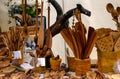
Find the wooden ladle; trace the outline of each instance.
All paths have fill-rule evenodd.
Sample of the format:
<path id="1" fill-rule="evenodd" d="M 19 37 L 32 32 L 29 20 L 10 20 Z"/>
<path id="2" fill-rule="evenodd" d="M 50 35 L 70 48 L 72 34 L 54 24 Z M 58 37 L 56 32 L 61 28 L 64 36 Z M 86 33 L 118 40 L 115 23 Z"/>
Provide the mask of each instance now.
<path id="1" fill-rule="evenodd" d="M 112 13 L 114 10 L 114 6 L 110 3 L 108 3 L 106 7 L 107 11 L 110 13 Z"/>
<path id="2" fill-rule="evenodd" d="M 120 12 L 119 8 L 120 9 L 119 7 L 115 9 L 114 10 L 114 6 L 110 3 L 108 3 L 106 7 L 107 10 L 110 14 L 111 12 L 111 14 L 113 18 L 113 20 L 117 22 L 118 20 L 118 16 L 119 16 L 118 12 Z"/>
<path id="3" fill-rule="evenodd" d="M 116 8 L 118 15 L 120 15 L 120 7 L 118 7 Z"/>

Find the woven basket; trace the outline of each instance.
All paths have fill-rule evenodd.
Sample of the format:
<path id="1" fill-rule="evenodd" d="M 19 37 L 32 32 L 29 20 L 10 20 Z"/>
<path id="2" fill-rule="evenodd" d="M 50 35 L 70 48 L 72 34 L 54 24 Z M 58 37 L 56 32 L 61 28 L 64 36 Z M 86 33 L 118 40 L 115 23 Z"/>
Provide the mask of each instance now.
<path id="1" fill-rule="evenodd" d="M 67 56 L 68 65 L 69 71 L 75 71 L 75 57 L 71 57 Z"/>
<path id="2" fill-rule="evenodd" d="M 56 60 L 52 58 L 50 58 L 50 61 L 51 69 L 55 70 L 59 70 L 60 69 L 61 59 Z"/>
<path id="3" fill-rule="evenodd" d="M 113 39 L 111 35 L 107 36 L 103 38 L 97 40 L 96 43 L 96 47 L 101 51 L 109 52 L 113 50 L 114 44 Z"/>
<path id="4" fill-rule="evenodd" d="M 86 72 L 90 71 L 91 65 L 90 59 L 77 59 L 75 58 L 76 69 L 75 70 L 77 76 L 85 75 L 86 73 Z"/>
<path id="5" fill-rule="evenodd" d="M 35 35 L 36 33 L 36 26 L 34 25 L 32 26 L 27 26 L 28 34 L 29 35 Z M 23 26 L 19 26 L 15 28 L 21 32 L 23 31 L 24 27 Z M 12 27 L 11 26 L 11 28 L 12 28 Z"/>
<path id="6" fill-rule="evenodd" d="M 98 60 L 98 70 L 101 72 L 105 73 L 109 72 L 113 72 L 113 67 L 115 62 L 117 62 L 117 61 L 120 57 L 120 51 L 116 52 L 101 52 L 97 50 Z"/>

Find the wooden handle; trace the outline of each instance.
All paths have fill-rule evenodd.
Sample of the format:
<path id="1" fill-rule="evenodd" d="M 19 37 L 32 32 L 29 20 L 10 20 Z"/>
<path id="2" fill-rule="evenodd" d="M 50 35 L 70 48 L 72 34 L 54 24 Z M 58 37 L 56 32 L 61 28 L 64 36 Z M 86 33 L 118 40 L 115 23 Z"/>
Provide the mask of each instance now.
<path id="1" fill-rule="evenodd" d="M 36 0 L 36 35 L 37 37 L 38 27 L 38 0 Z"/>
<path id="2" fill-rule="evenodd" d="M 50 3 L 48 3 L 48 29 L 46 33 L 46 44 L 48 47 L 49 48 L 53 47 L 52 46 L 52 36 L 51 32 L 49 28 L 50 28 Z"/>
<path id="3" fill-rule="evenodd" d="M 41 15 L 40 22 L 41 20 L 40 28 L 38 32 L 38 43 L 37 43 L 39 47 L 39 48 L 43 48 L 44 42 L 44 28 L 42 27 L 44 27 L 42 19 L 43 13 L 43 1 L 41 0 Z"/>
<path id="4" fill-rule="evenodd" d="M 50 3 L 48 3 L 48 29 L 50 26 Z"/>
<path id="5" fill-rule="evenodd" d="M 41 28 L 43 28 L 42 25 L 43 27 L 43 22 L 42 18 L 43 14 L 43 6 L 44 2 L 41 0 Z"/>
<path id="6" fill-rule="evenodd" d="M 27 0 L 25 0 L 25 4 L 24 9 L 25 15 L 24 13 L 25 17 L 25 25 L 27 25 L 27 21 L 26 14 L 26 10 Z"/>
<path id="7" fill-rule="evenodd" d="M 23 13 L 22 11 L 23 22 L 23 26 L 25 22 L 25 9 L 24 0 L 22 0 L 22 7 Z"/>

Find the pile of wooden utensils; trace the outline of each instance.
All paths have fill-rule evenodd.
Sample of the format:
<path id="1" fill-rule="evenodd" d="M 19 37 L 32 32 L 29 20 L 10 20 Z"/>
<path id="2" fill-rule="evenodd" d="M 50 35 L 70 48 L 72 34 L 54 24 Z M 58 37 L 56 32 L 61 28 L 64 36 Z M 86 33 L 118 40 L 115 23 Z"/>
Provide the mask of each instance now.
<path id="1" fill-rule="evenodd" d="M 0 69 L 4 67 L 6 67 L 10 65 L 10 59 L 6 57 L 10 56 L 9 55 L 8 51 L 9 53 L 9 51 L 8 47 L 4 44 L 3 39 L 4 38 L 0 36 Z"/>
<path id="2" fill-rule="evenodd" d="M 31 53 L 30 54 L 31 56 L 38 57 L 46 57 L 48 55 L 48 51 L 50 55 L 51 52 L 52 51 L 47 49 L 51 49 L 52 45 L 52 36 L 51 32 L 49 28 L 50 24 L 50 8 L 48 5 L 48 30 L 45 32 L 43 21 L 43 17 L 42 19 L 43 13 L 44 2 L 45 1 L 41 0 L 41 6 L 40 10 L 41 8 L 40 13 L 40 27 L 38 27 L 39 25 L 38 16 L 37 18 L 38 14 L 38 7 L 39 5 L 38 0 L 34 0 L 37 2 L 35 2 L 36 6 L 36 25 L 30 26 L 28 26 L 26 22 L 27 21 L 26 17 L 27 19 L 26 13 L 27 15 L 26 10 L 27 0 L 22 0 L 22 1 L 23 16 L 22 17 L 24 22 L 22 23 L 24 23 L 23 28 L 20 28 L 24 31 L 25 29 L 27 33 L 26 32 L 27 36 L 30 34 L 34 35 L 35 37 L 34 36 L 34 41 L 36 44 L 36 50 L 37 56 L 36 56 Z"/>
<path id="3" fill-rule="evenodd" d="M 16 69 L 12 67 L 11 64 L 12 60 L 11 55 L 11 51 L 10 50 L 12 50 L 12 47 L 9 49 L 9 47 L 7 47 L 12 45 L 10 43 L 11 39 L 7 32 L 3 33 L 1 33 L 0 36 L 0 73 L 10 73 L 14 71 Z M 8 39 L 9 36 L 10 39 Z M 9 42 L 9 40 L 10 40 L 10 41 Z M 1 78 L 1 77 L 0 76 L 0 78 Z"/>
<path id="4" fill-rule="evenodd" d="M 9 31 L 2 33 L 0 35 L 2 42 L 1 43 L 5 45 L 3 46 L 2 44 L 0 50 L 1 50 L 0 53 L 2 54 L 0 55 L 6 58 L 8 58 L 12 60 L 12 59 L 14 56 L 13 55 L 13 51 L 21 51 L 21 55 L 23 56 L 23 49 L 24 49 L 25 41 L 26 36 L 23 31 L 18 30 L 16 27 L 11 27 L 9 30 Z M 22 62 L 23 58 L 22 56 L 22 59 L 20 59 L 21 64 L 23 61 Z"/>
<path id="5" fill-rule="evenodd" d="M 10 74 L 8 73 L 9 74 L 2 73 L 0 75 L 0 79 L 40 79 L 40 73 L 36 72 L 34 72 L 30 69 L 27 70 L 23 72 L 24 71 L 20 72 L 22 71 L 16 73 L 12 73 Z M 8 70 L 6 71 L 11 71 L 11 69 L 7 69 L 4 71 Z"/>
<path id="6" fill-rule="evenodd" d="M 43 9 L 44 1 L 41 0 L 41 14 L 40 23 L 40 27 L 38 31 L 38 17 L 36 17 L 36 30 L 37 44 L 36 49 L 37 57 L 46 57 L 47 55 L 51 55 L 52 53 L 51 49 L 52 45 L 52 35 L 50 29 L 49 30 L 50 24 L 50 6 L 48 6 L 48 29 L 45 33 L 44 29 L 43 20 L 42 18 L 43 14 Z M 36 16 L 38 16 L 38 0 L 36 0 Z"/>
<path id="7" fill-rule="evenodd" d="M 9 31 L 2 33 L 0 36 L 2 39 L 1 39 L 3 44 L 7 47 L 9 51 L 7 52 L 11 51 L 15 51 L 19 50 L 23 47 L 25 46 L 22 44 L 26 43 L 24 41 L 24 37 L 25 37 L 23 33 L 24 32 L 19 31 L 16 27 L 11 27 Z"/>
<path id="8" fill-rule="evenodd" d="M 79 22 L 75 23 L 75 27 L 74 25 L 72 29 L 69 27 L 62 30 L 61 33 L 64 39 L 73 52 L 76 58 L 83 59 L 89 58 L 90 55 L 96 41 L 97 35 L 97 33 L 93 27 L 89 27 L 88 36 L 86 39 L 86 30 L 84 25 L 81 20 L 81 16 L 79 10 L 76 9 L 74 12 L 75 15 L 78 21 Z"/>

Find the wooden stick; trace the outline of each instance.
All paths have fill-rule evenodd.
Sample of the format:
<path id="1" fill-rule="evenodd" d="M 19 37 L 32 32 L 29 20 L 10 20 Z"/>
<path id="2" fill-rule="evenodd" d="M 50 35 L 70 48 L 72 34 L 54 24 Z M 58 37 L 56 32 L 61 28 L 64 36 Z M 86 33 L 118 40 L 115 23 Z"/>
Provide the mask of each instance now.
<path id="1" fill-rule="evenodd" d="M 24 9 L 25 15 L 24 13 L 25 21 L 25 27 L 27 27 L 27 21 L 26 14 L 26 10 L 27 0 L 25 0 L 25 2 L 24 6 L 25 4 Z"/>
<path id="2" fill-rule="evenodd" d="M 39 48 L 43 48 L 44 40 L 44 30 L 43 26 L 44 28 L 43 23 L 42 17 L 43 15 L 43 1 L 41 0 L 41 17 L 40 22 L 41 20 L 40 28 L 38 32 L 38 44 Z"/>
<path id="3" fill-rule="evenodd" d="M 22 0 L 22 8 L 23 12 L 22 13 L 23 20 L 23 24 L 24 26 L 25 18 L 25 9 L 24 0 Z"/>
<path id="4" fill-rule="evenodd" d="M 48 29 L 50 26 L 50 3 L 48 1 Z"/>
<path id="5" fill-rule="evenodd" d="M 43 14 L 43 10 L 44 2 L 41 0 L 41 20 L 40 18 L 41 22 L 41 28 L 43 28 L 43 19 L 42 18 Z"/>
<path id="6" fill-rule="evenodd" d="M 38 0 L 36 0 L 36 35 L 37 37 L 38 27 Z"/>
<path id="7" fill-rule="evenodd" d="M 48 3 L 48 29 L 46 33 L 47 37 L 46 38 L 46 44 L 48 47 L 49 48 L 53 47 L 52 46 L 52 35 L 50 29 L 50 3 Z"/>

